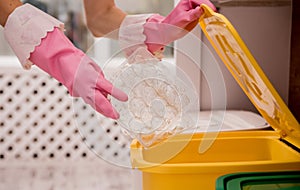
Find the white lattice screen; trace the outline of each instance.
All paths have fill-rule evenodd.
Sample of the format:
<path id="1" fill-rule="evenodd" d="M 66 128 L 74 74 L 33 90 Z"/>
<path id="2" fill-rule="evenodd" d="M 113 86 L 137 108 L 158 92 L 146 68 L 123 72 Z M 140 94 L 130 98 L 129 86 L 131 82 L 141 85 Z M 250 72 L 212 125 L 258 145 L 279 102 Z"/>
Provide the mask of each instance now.
<path id="1" fill-rule="evenodd" d="M 45 73 L 37 69 L 26 71 L 20 68 L 10 67 L 1 67 L 0 76 L 0 190 L 5 189 L 13 190 L 18 189 L 101 189 L 133 189 L 132 185 L 126 173 L 130 172 L 129 155 L 129 148 L 130 140 L 123 135 L 119 126 L 115 121 L 105 118 L 86 105 L 80 100 L 71 98 L 64 87 Z M 117 176 L 120 180 L 110 183 L 110 179 L 116 179 Z M 11 179 L 9 176 L 17 176 L 18 180 Z"/>

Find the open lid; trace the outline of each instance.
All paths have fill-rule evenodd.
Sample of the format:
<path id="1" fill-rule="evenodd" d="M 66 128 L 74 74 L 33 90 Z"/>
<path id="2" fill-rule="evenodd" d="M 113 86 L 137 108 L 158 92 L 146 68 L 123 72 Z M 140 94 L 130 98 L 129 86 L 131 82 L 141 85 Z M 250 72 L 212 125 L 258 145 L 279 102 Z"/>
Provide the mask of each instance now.
<path id="1" fill-rule="evenodd" d="M 232 25 L 222 14 L 216 13 L 206 5 L 200 5 L 204 12 L 203 16 L 198 20 L 202 30 L 219 56 L 240 86 L 260 113 L 272 127 L 279 133 L 280 137 L 300 149 L 300 128 L 299 124 L 290 111 L 270 82 L 250 52 L 237 32 Z"/>

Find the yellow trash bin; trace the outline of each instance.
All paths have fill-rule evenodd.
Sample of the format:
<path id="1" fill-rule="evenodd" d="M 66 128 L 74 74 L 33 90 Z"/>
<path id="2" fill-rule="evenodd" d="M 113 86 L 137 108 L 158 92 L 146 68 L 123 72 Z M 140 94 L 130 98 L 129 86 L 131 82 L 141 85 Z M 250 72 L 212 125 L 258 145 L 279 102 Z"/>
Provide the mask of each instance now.
<path id="1" fill-rule="evenodd" d="M 300 126 L 285 104 L 271 84 L 231 24 L 223 15 L 214 12 L 208 7 L 204 5 L 202 7 L 205 13 L 199 22 L 200 26 L 214 48 L 222 60 L 236 80 L 260 113 L 271 126 L 274 130 L 235 131 L 229 132 L 220 132 L 216 135 L 208 135 L 204 133 L 192 134 L 180 134 L 168 139 L 161 143 L 149 148 L 145 148 L 137 141 L 133 141 L 131 147 L 131 158 L 132 166 L 142 171 L 143 179 L 143 190 L 197 190 L 201 189 L 206 190 L 215 190 L 215 183 L 219 176 L 231 173 L 243 172 L 284 171 L 300 171 Z M 213 142 L 209 148 L 203 152 L 199 151 L 200 143 L 205 143 L 206 141 Z"/>

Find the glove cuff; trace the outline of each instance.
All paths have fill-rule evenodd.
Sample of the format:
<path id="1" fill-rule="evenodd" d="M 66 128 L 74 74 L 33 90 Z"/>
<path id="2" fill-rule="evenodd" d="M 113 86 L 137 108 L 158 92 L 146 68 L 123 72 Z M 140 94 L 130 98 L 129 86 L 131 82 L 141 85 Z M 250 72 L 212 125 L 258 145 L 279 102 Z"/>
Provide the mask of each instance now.
<path id="1" fill-rule="evenodd" d="M 9 16 L 7 20 L 6 24 L 4 28 L 4 34 L 5 38 L 14 52 L 18 58 L 24 69 L 30 69 L 33 63 L 29 61 L 30 55 L 35 49 L 36 46 L 40 45 L 42 39 L 46 37 L 48 32 L 52 31 L 57 27 L 63 30 L 64 28 L 64 24 L 53 17 L 40 10 L 29 4 L 24 4 L 13 11 Z"/>
<path id="2" fill-rule="evenodd" d="M 146 37 L 144 33 L 144 25 L 147 21 L 147 19 L 152 15 L 150 14 L 140 14 L 138 15 L 128 15 L 126 16 L 121 24 L 119 32 L 119 43 L 122 50 L 125 53 L 126 57 L 130 57 L 135 51 L 136 50 L 140 48 L 144 48 L 147 49 L 147 47 L 145 43 L 146 39 Z"/>

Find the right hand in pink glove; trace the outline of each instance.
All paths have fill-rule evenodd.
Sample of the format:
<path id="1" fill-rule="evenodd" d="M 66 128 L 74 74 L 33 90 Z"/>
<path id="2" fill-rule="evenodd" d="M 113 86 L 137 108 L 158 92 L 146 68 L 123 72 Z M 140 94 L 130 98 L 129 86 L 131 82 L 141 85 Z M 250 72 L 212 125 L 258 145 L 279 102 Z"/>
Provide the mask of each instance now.
<path id="1" fill-rule="evenodd" d="M 47 14 L 28 4 L 25 4 L 15 9 L 8 17 L 4 30 L 4 34 L 6 39 L 14 51 L 24 68 L 29 69 L 33 63 L 52 76 L 65 86 L 73 97 L 81 97 L 85 102 L 93 107 L 97 111 L 105 116 L 116 119 L 120 116 L 113 107 L 108 99 L 109 94 L 121 101 L 127 101 L 128 98 L 126 94 L 113 86 L 110 82 L 106 80 L 99 66 L 85 54 L 73 45 L 64 34 L 62 30 L 64 24 Z"/>
<path id="2" fill-rule="evenodd" d="M 66 86 L 71 95 L 75 97 L 81 97 L 86 103 L 90 105 L 98 112 L 113 119 L 119 118 L 119 114 L 113 107 L 107 98 L 108 94 L 121 101 L 127 101 L 127 95 L 123 92 L 115 87 L 107 80 L 105 78 L 102 71 L 97 64 L 81 51 L 74 46 L 66 37 L 60 29 L 56 28 L 52 32 L 48 33 L 47 37 L 43 39 L 40 45 L 36 47 L 33 53 L 31 53 L 30 60 L 31 61 L 40 68 L 52 76 Z"/>
<path id="3" fill-rule="evenodd" d="M 146 39 L 145 43 L 147 46 L 149 51 L 155 55 L 159 56 L 162 52 L 164 50 L 164 46 L 184 36 L 188 32 L 192 30 L 198 23 L 199 18 L 203 14 L 203 10 L 200 7 L 201 4 L 205 4 L 212 8 L 215 12 L 217 8 L 208 0 L 181 0 L 177 5 L 166 17 L 156 14 L 152 15 L 147 21 L 144 26 L 144 34 L 146 35 Z"/>

